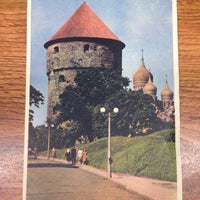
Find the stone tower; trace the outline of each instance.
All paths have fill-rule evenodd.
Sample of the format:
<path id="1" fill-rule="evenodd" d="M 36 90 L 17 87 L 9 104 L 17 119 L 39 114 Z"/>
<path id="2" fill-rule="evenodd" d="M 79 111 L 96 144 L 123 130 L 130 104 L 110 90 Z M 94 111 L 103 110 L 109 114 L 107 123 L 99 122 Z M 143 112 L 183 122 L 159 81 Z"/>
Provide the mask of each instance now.
<path id="1" fill-rule="evenodd" d="M 59 94 L 61 94 L 67 85 L 72 84 L 77 73 L 77 69 L 84 68 L 110 68 L 121 71 L 122 69 L 122 50 L 126 45 L 114 34 L 111 31 L 86 3 L 85 1 L 75 12 L 53 36 L 50 40 L 45 43 L 44 46 L 46 49 L 46 67 L 48 79 L 48 119 L 53 121 L 55 117 L 54 107 L 59 99 Z"/>

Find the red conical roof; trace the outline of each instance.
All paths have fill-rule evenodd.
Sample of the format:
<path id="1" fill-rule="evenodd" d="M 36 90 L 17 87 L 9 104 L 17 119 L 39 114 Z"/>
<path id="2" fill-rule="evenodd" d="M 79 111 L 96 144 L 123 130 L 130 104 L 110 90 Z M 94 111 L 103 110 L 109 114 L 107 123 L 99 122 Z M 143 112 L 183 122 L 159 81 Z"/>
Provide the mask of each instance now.
<path id="1" fill-rule="evenodd" d="M 45 49 L 53 43 L 60 40 L 70 38 L 99 38 L 115 40 L 121 44 L 122 48 L 126 45 L 122 42 L 120 40 L 104 23 L 95 13 L 87 4 L 85 1 L 76 11 L 65 23 L 58 31 L 49 41 L 45 43 Z"/>

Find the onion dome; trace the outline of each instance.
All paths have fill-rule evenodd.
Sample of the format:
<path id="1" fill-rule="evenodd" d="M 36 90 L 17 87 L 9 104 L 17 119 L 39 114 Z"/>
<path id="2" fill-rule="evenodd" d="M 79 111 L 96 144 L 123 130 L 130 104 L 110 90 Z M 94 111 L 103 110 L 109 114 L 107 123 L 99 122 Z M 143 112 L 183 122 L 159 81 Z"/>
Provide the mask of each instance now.
<path id="1" fill-rule="evenodd" d="M 144 87 L 143 89 L 144 93 L 152 96 L 156 96 L 157 91 L 157 87 L 153 84 L 150 77 L 149 76 L 149 81 L 148 82 Z"/>
<path id="2" fill-rule="evenodd" d="M 143 87 L 148 83 L 149 77 L 153 83 L 153 76 L 146 68 L 144 63 L 144 59 L 142 56 L 142 63 L 138 70 L 133 76 L 134 90 L 138 90 L 143 89 Z"/>
<path id="3" fill-rule="evenodd" d="M 171 99 L 172 101 L 173 97 L 173 93 L 170 89 L 168 85 L 168 81 L 166 80 L 165 88 L 162 90 L 161 94 L 161 98 L 164 99 Z"/>
<path id="4" fill-rule="evenodd" d="M 133 80 L 134 82 L 137 81 L 148 81 L 149 77 L 149 72 L 146 68 L 144 64 L 144 60 L 142 57 L 142 63 L 138 70 L 133 76 Z"/>
<path id="5" fill-rule="evenodd" d="M 55 43 L 68 41 L 80 39 L 85 39 L 89 38 L 98 39 L 104 39 L 114 41 L 123 48 L 125 47 L 125 44 L 107 27 L 104 23 L 87 4 L 85 1 L 75 12 L 51 38 L 49 41 L 44 44 L 44 47 L 47 48 L 51 45 Z"/>

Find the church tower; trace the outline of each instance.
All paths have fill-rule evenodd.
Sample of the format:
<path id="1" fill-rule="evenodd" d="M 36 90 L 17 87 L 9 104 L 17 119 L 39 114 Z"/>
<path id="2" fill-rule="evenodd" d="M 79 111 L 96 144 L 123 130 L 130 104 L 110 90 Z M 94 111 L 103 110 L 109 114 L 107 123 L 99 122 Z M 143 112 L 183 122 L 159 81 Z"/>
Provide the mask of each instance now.
<path id="1" fill-rule="evenodd" d="M 153 83 L 153 76 L 147 69 L 144 63 L 144 59 L 142 54 L 142 61 L 141 65 L 137 71 L 133 76 L 133 89 L 134 91 L 143 90 L 144 86 L 148 83 L 149 79 L 150 78 Z M 143 53 L 143 50 L 142 51 Z"/>
<path id="2" fill-rule="evenodd" d="M 173 105 L 173 93 L 170 89 L 168 85 L 168 81 L 166 79 L 165 87 L 162 91 L 161 93 L 161 97 L 163 105 L 163 109 L 167 109 L 171 106 Z"/>
<path id="3" fill-rule="evenodd" d="M 156 101 L 157 97 L 157 88 L 152 82 L 150 77 L 149 76 L 149 80 L 147 84 L 143 87 L 143 91 L 144 93 L 149 95 L 152 96 L 153 100 L 154 98 L 154 103 Z"/>
<path id="4" fill-rule="evenodd" d="M 52 122 L 55 118 L 54 107 L 59 99 L 59 95 L 63 92 L 66 86 L 70 84 L 74 84 L 74 79 L 77 73 L 77 69 L 83 68 L 110 68 L 117 70 L 121 72 L 122 68 L 122 49 L 126 46 L 104 23 L 87 4 L 85 1 L 75 12 L 53 36 L 43 45 L 46 49 L 46 71 L 48 78 L 48 117 Z"/>

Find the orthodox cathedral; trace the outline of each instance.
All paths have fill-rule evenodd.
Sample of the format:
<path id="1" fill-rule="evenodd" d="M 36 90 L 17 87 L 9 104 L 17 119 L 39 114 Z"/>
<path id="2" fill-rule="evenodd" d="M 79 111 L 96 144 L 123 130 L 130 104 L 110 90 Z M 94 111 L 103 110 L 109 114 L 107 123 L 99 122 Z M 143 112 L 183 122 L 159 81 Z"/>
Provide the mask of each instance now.
<path id="1" fill-rule="evenodd" d="M 153 83 L 153 76 L 149 70 L 148 71 L 144 63 L 144 59 L 142 55 L 142 57 L 141 66 L 139 67 L 137 71 L 133 76 L 133 89 L 134 91 L 143 90 L 144 93 L 149 95 L 153 97 L 154 103 L 156 107 L 156 111 L 158 116 L 162 121 L 169 122 L 174 122 L 174 110 L 173 93 L 170 89 L 168 85 L 167 78 L 166 81 L 165 86 L 161 93 L 161 101 L 157 99 L 157 88 Z"/>
<path id="2" fill-rule="evenodd" d="M 48 111 L 47 116 L 52 122 L 55 118 L 56 114 L 54 108 L 59 99 L 59 95 L 63 92 L 67 85 L 74 84 L 74 79 L 77 73 L 77 69 L 84 68 L 111 68 L 114 70 L 122 71 L 122 51 L 125 45 L 104 23 L 87 4 L 85 1 L 56 33 L 44 45 L 46 52 L 46 71 L 48 78 Z M 173 100 L 173 93 L 170 89 L 166 79 L 165 87 L 162 91 L 161 96 L 161 101 L 157 99 L 157 89 L 153 82 L 153 76 L 145 67 L 143 55 L 141 65 L 138 70 L 133 76 L 133 91 L 143 90 L 145 94 L 151 95 L 154 100 L 158 116 L 164 121 L 169 122 L 173 122 L 174 109 Z"/>

